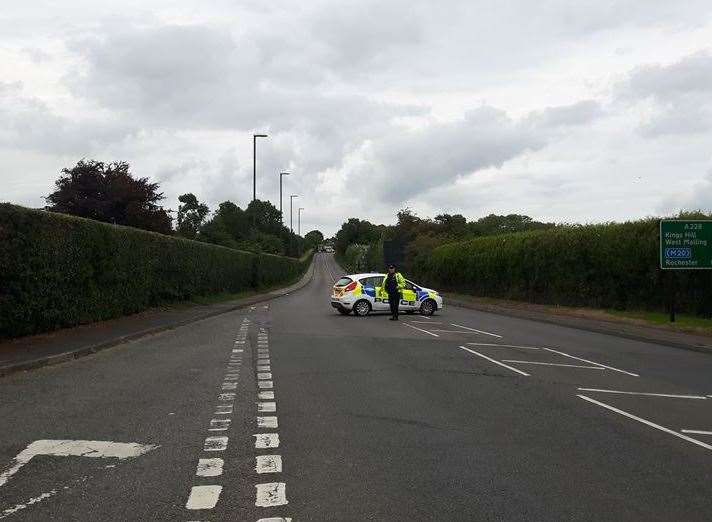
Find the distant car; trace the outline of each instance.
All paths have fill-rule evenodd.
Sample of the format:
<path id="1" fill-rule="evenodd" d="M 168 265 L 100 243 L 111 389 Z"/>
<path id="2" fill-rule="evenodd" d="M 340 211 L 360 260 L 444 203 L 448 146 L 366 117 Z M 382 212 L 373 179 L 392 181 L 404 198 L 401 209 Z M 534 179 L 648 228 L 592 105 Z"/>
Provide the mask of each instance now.
<path id="1" fill-rule="evenodd" d="M 390 311 L 387 292 L 381 287 L 386 274 L 380 273 L 363 273 L 343 276 L 334 284 L 331 297 L 331 305 L 342 314 L 347 315 L 353 311 L 355 315 L 364 316 L 372 312 Z M 408 313 L 418 312 L 423 315 L 431 316 L 437 311 L 443 309 L 443 298 L 434 290 L 422 287 L 406 279 L 406 285 L 402 293 L 398 310 Z"/>

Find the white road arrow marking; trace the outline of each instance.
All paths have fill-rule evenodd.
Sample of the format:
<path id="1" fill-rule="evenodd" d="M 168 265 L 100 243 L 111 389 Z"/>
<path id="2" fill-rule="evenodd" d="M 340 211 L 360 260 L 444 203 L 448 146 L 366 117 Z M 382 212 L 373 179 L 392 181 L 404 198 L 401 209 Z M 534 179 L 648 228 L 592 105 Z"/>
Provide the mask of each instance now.
<path id="1" fill-rule="evenodd" d="M 97 458 L 114 458 L 123 459 L 134 458 L 156 449 L 158 445 L 146 445 L 135 443 L 120 443 L 108 441 L 70 440 L 37 440 L 29 445 L 14 458 L 12 463 L 0 475 L 0 486 L 6 484 L 12 476 L 16 473 L 34 457 L 39 455 L 60 456 L 75 456 Z"/>

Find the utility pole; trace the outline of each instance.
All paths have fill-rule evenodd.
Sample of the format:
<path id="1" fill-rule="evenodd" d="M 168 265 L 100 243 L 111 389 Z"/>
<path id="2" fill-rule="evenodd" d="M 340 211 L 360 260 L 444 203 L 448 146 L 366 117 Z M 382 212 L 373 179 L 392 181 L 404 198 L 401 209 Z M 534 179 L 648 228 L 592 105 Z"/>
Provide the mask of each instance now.
<path id="1" fill-rule="evenodd" d="M 298 235 L 301 236 L 301 211 L 305 209 L 303 207 L 299 207 L 298 210 Z"/>
<path id="2" fill-rule="evenodd" d="M 265 138 L 269 136 L 265 134 L 253 134 L 253 201 L 256 200 L 256 144 L 257 138 Z"/>
<path id="3" fill-rule="evenodd" d="M 290 232 L 293 233 L 293 198 L 300 197 L 297 195 L 290 195 Z"/>
<path id="4" fill-rule="evenodd" d="M 279 208 L 280 212 L 280 216 L 282 225 L 284 225 L 283 213 L 282 208 L 282 186 L 283 176 L 291 174 L 287 172 L 281 172 L 280 175 L 280 204 Z"/>

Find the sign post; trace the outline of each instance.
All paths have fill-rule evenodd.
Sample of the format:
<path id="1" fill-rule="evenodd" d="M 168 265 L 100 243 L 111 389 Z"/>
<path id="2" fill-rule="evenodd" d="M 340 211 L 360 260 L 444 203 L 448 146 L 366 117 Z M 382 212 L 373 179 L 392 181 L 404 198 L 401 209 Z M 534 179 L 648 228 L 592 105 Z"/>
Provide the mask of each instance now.
<path id="1" fill-rule="evenodd" d="M 712 269 L 712 220 L 660 220 L 660 268 L 664 270 L 671 270 Z M 670 321 L 675 322 L 675 298 L 677 282 L 675 275 L 671 273 L 670 298 Z"/>

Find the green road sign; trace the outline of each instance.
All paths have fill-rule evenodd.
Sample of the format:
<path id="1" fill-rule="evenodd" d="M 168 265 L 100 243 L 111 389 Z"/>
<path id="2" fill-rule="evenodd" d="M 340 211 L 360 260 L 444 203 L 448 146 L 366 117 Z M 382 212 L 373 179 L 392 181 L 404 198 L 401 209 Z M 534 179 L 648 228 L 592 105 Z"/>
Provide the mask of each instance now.
<path id="1" fill-rule="evenodd" d="M 660 220 L 660 269 L 712 269 L 712 220 Z"/>

